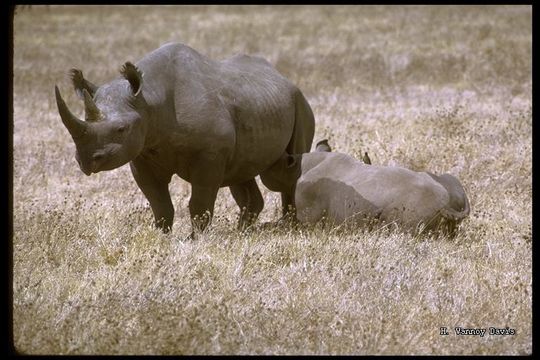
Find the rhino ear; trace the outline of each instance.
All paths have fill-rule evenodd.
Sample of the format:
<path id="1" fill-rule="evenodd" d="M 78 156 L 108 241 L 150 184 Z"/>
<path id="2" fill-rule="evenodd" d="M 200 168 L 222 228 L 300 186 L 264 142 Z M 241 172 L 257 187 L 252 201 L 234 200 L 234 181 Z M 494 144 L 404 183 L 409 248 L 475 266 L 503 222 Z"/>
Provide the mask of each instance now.
<path id="1" fill-rule="evenodd" d="M 140 93 L 142 86 L 143 79 L 143 75 L 141 71 L 134 65 L 129 61 L 124 64 L 120 70 L 120 72 L 124 78 L 128 81 L 131 87 L 134 96 L 136 96 Z"/>
<path id="2" fill-rule="evenodd" d="M 89 94 L 93 97 L 98 87 L 89 81 L 85 79 L 81 70 L 74 68 L 70 70 L 69 75 L 71 79 L 76 92 L 80 99 L 84 99 L 83 90 L 87 90 Z"/>
<path id="3" fill-rule="evenodd" d="M 317 143 L 315 151 L 318 152 L 331 152 L 332 150 L 329 144 L 327 139 L 323 139 Z"/>

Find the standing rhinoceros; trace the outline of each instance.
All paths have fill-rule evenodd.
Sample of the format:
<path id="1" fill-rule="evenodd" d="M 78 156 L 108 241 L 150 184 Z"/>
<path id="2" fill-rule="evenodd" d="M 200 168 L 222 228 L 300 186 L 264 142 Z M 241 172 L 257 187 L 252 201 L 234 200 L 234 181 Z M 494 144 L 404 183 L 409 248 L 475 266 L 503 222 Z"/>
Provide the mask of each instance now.
<path id="1" fill-rule="evenodd" d="M 172 228 L 174 211 L 168 188 L 172 175 L 176 174 L 191 184 L 192 190 L 189 206 L 193 230 L 204 229 L 212 216 L 217 192 L 220 187 L 228 186 L 241 211 L 239 227 L 243 228 L 253 221 L 263 208 L 263 199 L 254 178 L 259 174 L 264 184 L 267 176 L 266 170 L 285 154 L 299 154 L 310 150 L 314 132 L 314 118 L 311 108 L 298 88 L 281 75 L 264 59 L 252 56 L 240 55 L 221 61 L 213 61 L 185 45 L 171 42 L 151 52 L 134 65 L 127 61 L 120 71 L 122 76 L 104 85 L 96 86 L 84 78 L 80 70 L 72 69 L 71 76 L 76 92 L 84 102 L 86 119 L 81 120 L 72 114 L 55 86 L 57 106 L 62 120 L 76 144 L 76 159 L 85 175 L 117 168 L 129 162 L 134 178 L 151 205 L 157 226 L 167 232 Z M 293 192 L 281 192 L 284 215 L 294 202 Z"/>
<path id="2" fill-rule="evenodd" d="M 428 172 L 417 172 L 400 167 L 370 165 L 345 154 L 329 152 L 330 146 L 323 140 L 318 145 L 315 152 L 298 155 L 283 155 L 279 162 L 273 165 L 273 172 L 278 173 L 281 168 L 283 184 L 288 183 L 295 193 L 295 200 L 298 220 L 305 223 L 315 223 L 324 217 L 336 224 L 352 218 L 360 224 L 377 219 L 388 223 L 395 222 L 406 229 L 417 230 L 423 224 L 425 230 L 441 230 L 453 234 L 457 225 L 470 213 L 469 203 L 464 190 L 458 179 L 448 174 L 438 176 Z"/>

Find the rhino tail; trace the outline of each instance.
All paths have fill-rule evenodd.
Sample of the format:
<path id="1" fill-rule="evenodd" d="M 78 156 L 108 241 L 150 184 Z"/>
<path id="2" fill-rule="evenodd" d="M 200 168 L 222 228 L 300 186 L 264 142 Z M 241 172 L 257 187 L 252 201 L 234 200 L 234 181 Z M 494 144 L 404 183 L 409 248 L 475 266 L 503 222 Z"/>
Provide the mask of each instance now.
<path id="1" fill-rule="evenodd" d="M 298 89 L 295 94 L 295 116 L 293 132 L 286 150 L 288 154 L 298 154 L 305 153 L 310 151 L 314 135 L 315 125 L 314 116 L 311 108 L 307 101 L 301 92 Z"/>
<path id="2" fill-rule="evenodd" d="M 466 195 L 464 197 L 464 208 L 460 211 L 454 209 L 450 206 L 448 206 L 440 210 L 441 215 L 446 219 L 453 221 L 458 222 L 462 220 L 469 215 L 470 211 L 470 206 L 469 201 Z"/>

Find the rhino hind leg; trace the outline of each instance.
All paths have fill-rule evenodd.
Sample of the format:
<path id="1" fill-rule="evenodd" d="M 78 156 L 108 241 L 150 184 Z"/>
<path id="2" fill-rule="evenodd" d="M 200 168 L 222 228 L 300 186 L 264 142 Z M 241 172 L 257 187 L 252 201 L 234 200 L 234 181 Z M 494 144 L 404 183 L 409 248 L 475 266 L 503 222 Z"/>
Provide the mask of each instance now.
<path id="1" fill-rule="evenodd" d="M 308 153 L 310 150 L 312 145 L 315 129 L 315 122 L 312 110 L 309 104 L 301 92 L 298 90 L 295 94 L 295 121 L 292 136 L 286 149 L 286 153 L 292 155 L 297 154 Z M 294 188 L 291 193 L 285 192 L 281 192 L 282 206 L 282 219 L 296 221 L 295 195 Z"/>
<path id="2" fill-rule="evenodd" d="M 240 209 L 240 215 L 238 223 L 238 230 L 244 230 L 254 223 L 264 206 L 264 201 L 255 179 L 251 179 L 243 183 L 235 185 L 229 187 L 232 195 Z"/>

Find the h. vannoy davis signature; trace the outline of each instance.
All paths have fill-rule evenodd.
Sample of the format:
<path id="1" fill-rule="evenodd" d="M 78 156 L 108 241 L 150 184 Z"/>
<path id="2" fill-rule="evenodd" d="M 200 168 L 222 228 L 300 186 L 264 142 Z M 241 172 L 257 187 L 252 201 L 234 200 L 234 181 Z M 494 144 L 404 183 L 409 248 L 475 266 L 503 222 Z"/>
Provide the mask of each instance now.
<path id="1" fill-rule="evenodd" d="M 455 335 L 462 336 L 477 336 L 484 337 L 486 334 L 498 336 L 511 335 L 516 335 L 516 330 L 508 327 L 502 328 L 491 327 L 487 328 L 472 328 L 454 327 Z M 448 331 L 446 327 L 440 327 L 440 335 L 449 335 Z"/>

